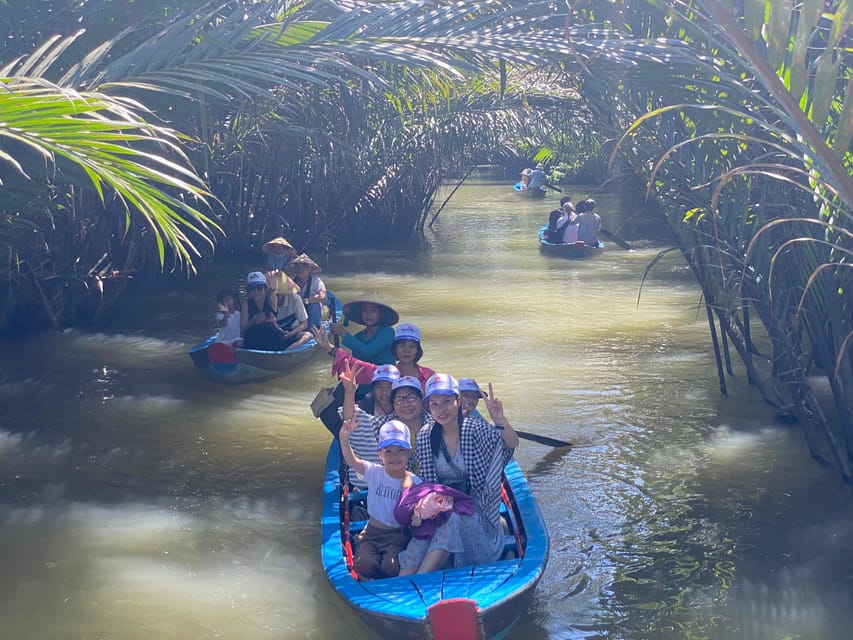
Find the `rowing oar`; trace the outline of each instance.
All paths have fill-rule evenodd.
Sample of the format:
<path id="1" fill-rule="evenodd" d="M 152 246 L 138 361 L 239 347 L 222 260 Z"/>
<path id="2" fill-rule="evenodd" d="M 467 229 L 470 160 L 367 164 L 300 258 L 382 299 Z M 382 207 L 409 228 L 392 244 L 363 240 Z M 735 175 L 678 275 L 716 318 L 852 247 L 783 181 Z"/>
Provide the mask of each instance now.
<path id="1" fill-rule="evenodd" d="M 546 183 L 544 186 L 547 188 L 551 189 L 558 192 L 563 193 L 562 189 L 550 185 Z"/>
<path id="2" fill-rule="evenodd" d="M 528 440 L 556 448 L 567 447 L 571 447 L 574 445 L 567 441 L 561 440 L 515 429 L 515 431 L 519 438 Z"/>
<path id="3" fill-rule="evenodd" d="M 622 248 L 626 250 L 632 250 L 632 247 L 629 243 L 622 239 L 612 232 L 602 227 L 599 231 L 601 235 L 610 240 Z"/>

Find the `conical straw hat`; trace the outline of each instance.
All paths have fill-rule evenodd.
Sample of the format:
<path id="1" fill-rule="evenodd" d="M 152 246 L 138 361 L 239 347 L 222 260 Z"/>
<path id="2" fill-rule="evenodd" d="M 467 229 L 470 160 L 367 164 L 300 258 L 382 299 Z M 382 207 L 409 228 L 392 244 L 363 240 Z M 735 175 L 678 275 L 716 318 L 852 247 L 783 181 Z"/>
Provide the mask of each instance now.
<path id="1" fill-rule="evenodd" d="M 305 264 L 309 265 L 311 275 L 319 274 L 322 270 L 319 265 L 315 262 L 306 254 L 303 253 L 298 256 L 287 263 L 284 268 L 285 272 L 289 275 L 293 275 L 294 270 L 293 267 L 298 264 Z"/>
<path id="2" fill-rule="evenodd" d="M 350 320 L 359 324 L 364 324 L 362 314 L 362 305 L 366 303 L 373 304 L 380 308 L 380 315 L 379 324 L 390 326 L 396 324 L 399 320 L 399 314 L 392 308 L 386 304 L 378 300 L 375 294 L 367 297 L 349 302 L 343 305 L 342 310 L 344 315 Z"/>
<path id="3" fill-rule="evenodd" d="M 279 245 L 296 250 L 291 243 L 283 237 L 279 236 L 267 242 L 262 245 L 262 250 L 265 254 L 271 251 L 274 246 Z"/>

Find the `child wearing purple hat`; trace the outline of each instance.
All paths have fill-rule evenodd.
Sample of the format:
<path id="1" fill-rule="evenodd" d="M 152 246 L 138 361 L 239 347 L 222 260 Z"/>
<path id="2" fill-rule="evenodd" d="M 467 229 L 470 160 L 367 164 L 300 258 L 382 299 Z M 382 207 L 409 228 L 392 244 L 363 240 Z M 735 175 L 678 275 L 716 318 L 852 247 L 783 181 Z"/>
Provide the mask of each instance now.
<path id="1" fill-rule="evenodd" d="M 404 490 L 420 483 L 420 479 L 407 469 L 411 448 L 409 431 L 404 423 L 392 419 L 380 427 L 377 449 L 383 464 L 372 463 L 356 456 L 350 443 L 350 437 L 356 425 L 353 420 L 344 420 L 339 437 L 343 457 L 348 465 L 366 478 L 368 489 L 367 507 L 369 516 L 367 527 L 357 536 L 358 543 L 354 560 L 354 567 L 359 576 L 366 579 L 376 579 L 396 576 L 399 572 L 398 554 L 405 548 L 410 538 L 410 530 L 395 519 L 394 509 Z"/>

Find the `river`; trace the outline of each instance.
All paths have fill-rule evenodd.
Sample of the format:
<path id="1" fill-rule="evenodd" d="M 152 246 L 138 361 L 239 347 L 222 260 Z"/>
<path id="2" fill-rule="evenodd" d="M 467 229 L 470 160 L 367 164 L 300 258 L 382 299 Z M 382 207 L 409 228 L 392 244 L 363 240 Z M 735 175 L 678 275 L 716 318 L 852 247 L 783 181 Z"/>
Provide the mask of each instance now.
<path id="1" fill-rule="evenodd" d="M 645 267 L 666 244 L 641 239 L 633 253 L 609 244 L 602 255 L 584 261 L 540 255 L 534 233 L 558 198 L 529 201 L 484 176 L 467 181 L 440 215 L 424 246 L 318 255 L 327 285 L 344 301 L 375 292 L 422 329 L 426 366 L 492 384 L 516 427 L 573 442 L 574 448 L 556 450 L 524 440 L 516 453 L 546 519 L 551 538 L 551 558 L 528 611 L 510 633 L 514 639 L 623 638 L 847 638 L 853 615 L 853 520 L 850 491 L 835 472 L 810 460 L 798 426 L 780 426 L 737 368 L 726 397 L 720 394 L 700 292 L 680 259 L 663 260 L 640 287 Z M 321 353 L 293 374 L 266 383 L 228 387 L 200 378 L 185 351 L 211 332 L 216 291 L 260 265 L 256 263 L 222 266 L 196 279 L 172 278 L 157 290 L 140 289 L 125 299 L 101 331 L 74 330 L 0 339 L 0 553 L 3 566 L 0 639 L 261 639 L 371 637 L 368 631 L 337 597 L 325 579 L 318 550 L 322 468 L 330 436 L 307 409 L 319 386 L 330 384 L 329 358 Z M 605 194 L 596 198 L 607 228 L 616 229 L 633 207 Z"/>

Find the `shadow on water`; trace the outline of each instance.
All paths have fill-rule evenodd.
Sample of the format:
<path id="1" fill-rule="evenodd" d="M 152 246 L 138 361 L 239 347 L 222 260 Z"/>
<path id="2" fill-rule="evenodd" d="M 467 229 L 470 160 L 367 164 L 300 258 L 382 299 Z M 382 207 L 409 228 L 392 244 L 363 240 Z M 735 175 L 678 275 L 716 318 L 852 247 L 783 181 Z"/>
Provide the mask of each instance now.
<path id="1" fill-rule="evenodd" d="M 426 366 L 493 384 L 516 427 L 576 444 L 567 450 L 524 441 L 516 453 L 550 528 L 552 556 L 529 609 L 510 638 L 708 638 L 713 639 L 846 638 L 851 620 L 853 543 L 850 491 L 806 457 L 798 428 L 772 425 L 769 412 L 748 388 L 732 384 L 729 397 L 720 398 L 697 287 L 678 261 L 661 263 L 638 292 L 643 270 L 658 252 L 654 237 L 629 237 L 641 249 L 629 252 L 610 246 L 592 260 L 555 260 L 539 253 L 535 234 L 558 198 L 523 202 L 506 186 L 475 178 L 465 183 L 442 214 L 426 248 L 340 252 L 321 259 L 326 283 L 344 300 L 376 292 L 423 331 Z M 328 358 L 321 354 L 296 372 L 267 383 L 234 387 L 211 384 L 196 373 L 185 351 L 212 331 L 215 292 L 235 283 L 259 262 L 220 267 L 195 280 L 171 280 L 159 289 L 137 288 L 100 332 L 73 331 L 0 341 L 0 555 L 4 570 L 0 638 L 290 638 L 371 637 L 326 583 L 318 552 L 322 467 L 330 436 L 309 416 L 308 405 L 319 387 L 330 383 Z M 595 198 L 609 228 L 617 229 L 631 208 L 608 194 Z"/>

